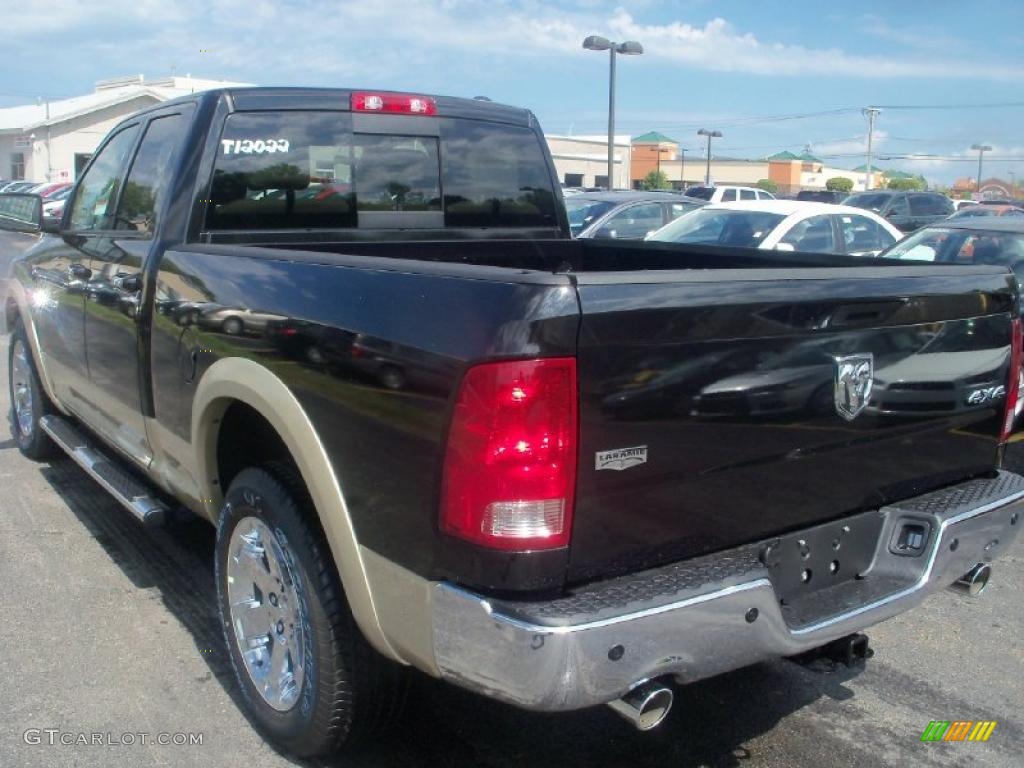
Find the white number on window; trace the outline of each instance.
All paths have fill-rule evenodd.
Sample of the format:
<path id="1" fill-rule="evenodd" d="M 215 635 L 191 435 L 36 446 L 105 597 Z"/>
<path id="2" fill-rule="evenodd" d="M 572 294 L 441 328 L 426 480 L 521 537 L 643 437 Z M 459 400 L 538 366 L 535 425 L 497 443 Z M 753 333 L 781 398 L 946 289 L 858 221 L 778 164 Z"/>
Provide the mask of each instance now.
<path id="1" fill-rule="evenodd" d="M 225 139 L 221 141 L 223 154 L 260 154 L 281 152 L 286 153 L 290 148 L 290 140 L 282 139 Z"/>

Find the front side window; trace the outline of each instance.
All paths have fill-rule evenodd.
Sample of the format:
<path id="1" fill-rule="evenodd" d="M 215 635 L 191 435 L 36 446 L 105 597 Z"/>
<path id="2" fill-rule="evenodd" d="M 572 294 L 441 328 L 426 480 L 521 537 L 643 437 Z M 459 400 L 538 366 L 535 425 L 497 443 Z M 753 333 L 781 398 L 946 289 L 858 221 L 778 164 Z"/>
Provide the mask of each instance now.
<path id="1" fill-rule="evenodd" d="M 891 199 L 891 204 L 885 215 L 891 217 L 895 216 L 902 217 L 910 216 L 910 209 L 905 195 L 899 195 Z"/>
<path id="2" fill-rule="evenodd" d="M 77 186 L 70 221 L 71 229 L 76 231 L 105 230 L 114 229 L 115 217 L 115 207 L 123 180 L 128 155 L 134 145 L 139 129 L 137 124 L 128 127 L 115 134 L 105 145 Z"/>
<path id="3" fill-rule="evenodd" d="M 569 219 L 571 235 L 575 236 L 595 222 L 599 218 L 616 206 L 614 202 L 577 196 L 565 200 L 566 211 Z"/>
<path id="4" fill-rule="evenodd" d="M 116 229 L 133 230 L 151 237 L 157 225 L 157 213 L 166 191 L 175 150 L 180 144 L 185 126 L 184 115 L 177 114 L 154 119 L 148 126 L 126 180 L 115 225 Z"/>
<path id="5" fill-rule="evenodd" d="M 721 198 L 721 202 L 731 202 L 737 200 L 737 191 L 734 189 L 724 189 Z"/>
<path id="6" fill-rule="evenodd" d="M 820 215 L 810 217 L 796 223 L 780 241 L 792 246 L 797 251 L 813 253 L 838 253 L 835 241 L 831 215 Z"/>
<path id="7" fill-rule="evenodd" d="M 860 193 L 846 198 L 842 204 L 870 210 L 876 213 L 882 213 L 892 198 L 892 194 L 878 193 Z"/>
<path id="8" fill-rule="evenodd" d="M 650 204 L 634 205 L 612 215 L 597 234 L 598 237 L 612 237 L 622 239 L 640 239 L 661 227 L 663 222 L 662 204 L 654 203 Z"/>

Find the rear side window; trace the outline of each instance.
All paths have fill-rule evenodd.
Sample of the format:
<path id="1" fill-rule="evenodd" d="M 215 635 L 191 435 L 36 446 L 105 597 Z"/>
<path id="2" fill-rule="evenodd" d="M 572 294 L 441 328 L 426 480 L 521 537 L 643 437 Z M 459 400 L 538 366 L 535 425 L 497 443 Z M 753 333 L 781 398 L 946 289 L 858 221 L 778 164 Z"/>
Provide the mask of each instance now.
<path id="1" fill-rule="evenodd" d="M 445 227 L 557 227 L 556 207 L 549 170 L 537 135 L 528 128 L 464 120 L 442 119 L 443 183 Z"/>
<path id="2" fill-rule="evenodd" d="M 954 208 L 952 202 L 943 196 L 939 195 L 925 194 L 911 194 L 909 198 L 910 210 L 912 215 L 934 215 L 939 216 L 952 214 Z"/>
<path id="3" fill-rule="evenodd" d="M 758 195 L 752 190 L 740 190 L 740 200 L 753 200 L 758 198 Z"/>
<path id="4" fill-rule="evenodd" d="M 125 184 L 115 225 L 118 230 L 132 230 L 151 237 L 157 226 L 157 212 L 165 192 L 175 150 L 179 145 L 187 122 L 181 113 L 153 119 L 149 124 L 132 165 Z"/>
<path id="5" fill-rule="evenodd" d="M 832 221 L 832 217 L 828 215 L 818 215 L 803 220 L 795 224 L 789 232 L 782 238 L 780 242 L 792 245 L 796 251 L 824 253 L 836 253 L 840 250 L 836 246 Z"/>

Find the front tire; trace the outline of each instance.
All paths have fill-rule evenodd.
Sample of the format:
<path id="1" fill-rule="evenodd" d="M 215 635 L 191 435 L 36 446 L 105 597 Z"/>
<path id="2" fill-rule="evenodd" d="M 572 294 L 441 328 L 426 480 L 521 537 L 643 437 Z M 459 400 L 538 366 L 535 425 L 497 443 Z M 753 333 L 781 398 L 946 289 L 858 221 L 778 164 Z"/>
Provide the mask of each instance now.
<path id="1" fill-rule="evenodd" d="M 355 624 L 309 497 L 292 468 L 274 464 L 244 470 L 231 482 L 219 520 L 216 550 L 216 584 L 221 618 L 232 666 L 251 717 L 266 736 L 301 758 L 324 754 L 372 735 L 396 717 L 404 701 L 406 672 L 371 649 Z"/>
<path id="2" fill-rule="evenodd" d="M 11 336 L 9 342 L 9 377 L 10 421 L 12 436 L 22 454 L 31 459 L 39 461 L 50 458 L 57 452 L 55 445 L 42 429 L 39 422 L 42 417 L 51 413 L 52 409 L 42 388 L 24 328 L 20 323 Z"/>

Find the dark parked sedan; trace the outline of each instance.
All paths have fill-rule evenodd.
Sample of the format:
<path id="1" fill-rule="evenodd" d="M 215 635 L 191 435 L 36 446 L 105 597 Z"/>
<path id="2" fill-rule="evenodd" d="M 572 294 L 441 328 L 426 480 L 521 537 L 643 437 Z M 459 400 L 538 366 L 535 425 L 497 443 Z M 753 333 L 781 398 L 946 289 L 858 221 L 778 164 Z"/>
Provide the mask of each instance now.
<path id="1" fill-rule="evenodd" d="M 820 202 L 835 204 L 841 204 L 847 195 L 847 193 L 829 190 L 801 190 L 797 194 L 795 199 L 799 201 Z"/>
<path id="2" fill-rule="evenodd" d="M 999 217 L 1003 216 L 1018 217 L 1024 217 L 1024 208 L 1008 204 L 994 204 L 992 205 L 974 205 L 961 208 L 954 213 L 950 218 L 955 219 L 986 217 Z"/>
<path id="3" fill-rule="evenodd" d="M 687 212 L 705 205 L 705 201 L 670 192 L 615 191 L 576 194 L 565 201 L 572 235 L 579 238 L 641 239 Z"/>
<path id="4" fill-rule="evenodd" d="M 953 201 L 943 194 L 926 192 L 907 192 L 891 190 L 879 190 L 853 194 L 844 200 L 842 204 L 870 210 L 884 217 L 903 232 L 911 232 L 950 216 L 955 210 Z"/>
<path id="5" fill-rule="evenodd" d="M 997 265 L 1009 267 L 1016 275 L 1019 283 L 1024 284 L 1024 217 L 969 217 L 948 219 L 938 224 L 924 228 L 902 240 L 880 254 L 880 258 L 891 258 L 914 261 L 955 264 Z"/>

